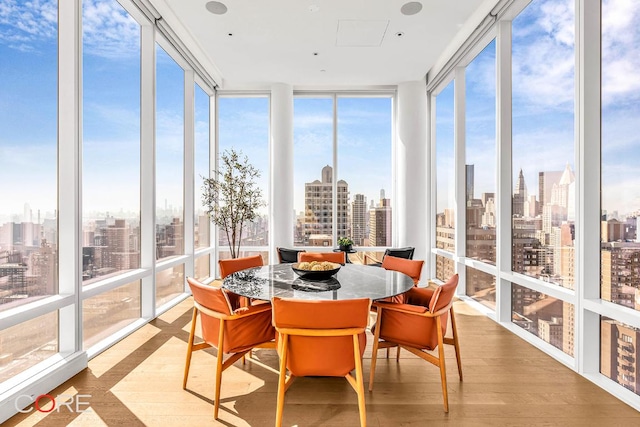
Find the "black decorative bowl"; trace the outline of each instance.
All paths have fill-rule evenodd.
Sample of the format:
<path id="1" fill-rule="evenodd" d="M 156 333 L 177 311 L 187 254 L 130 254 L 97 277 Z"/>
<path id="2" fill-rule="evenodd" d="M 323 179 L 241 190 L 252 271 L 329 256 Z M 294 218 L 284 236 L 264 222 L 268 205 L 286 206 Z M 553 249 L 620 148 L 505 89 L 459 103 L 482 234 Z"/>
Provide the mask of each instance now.
<path id="1" fill-rule="evenodd" d="M 299 263 L 294 263 L 290 265 L 294 272 L 303 279 L 308 280 L 316 280 L 314 281 L 326 280 L 330 278 L 337 273 L 340 269 L 340 264 L 335 264 L 339 266 L 336 269 L 319 271 L 307 270 L 302 270 L 297 268 Z"/>

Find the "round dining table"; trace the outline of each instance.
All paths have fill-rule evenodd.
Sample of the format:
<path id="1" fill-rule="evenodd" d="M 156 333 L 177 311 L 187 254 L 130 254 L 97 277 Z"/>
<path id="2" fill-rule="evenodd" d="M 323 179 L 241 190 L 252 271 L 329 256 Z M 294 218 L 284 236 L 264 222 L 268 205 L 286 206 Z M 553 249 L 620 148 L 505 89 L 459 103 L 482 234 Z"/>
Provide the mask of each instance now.
<path id="1" fill-rule="evenodd" d="M 413 280 L 403 273 L 384 269 L 379 267 L 354 264 L 343 265 L 335 275 L 323 280 L 308 280 L 297 275 L 292 269 L 292 264 L 278 264 L 252 268 L 233 273 L 224 279 L 222 287 L 236 294 L 253 299 L 264 300 L 269 300 L 273 297 L 290 298 L 309 300 L 344 300 L 360 298 L 368 298 L 376 300 L 394 296 L 406 292 L 414 286 Z"/>

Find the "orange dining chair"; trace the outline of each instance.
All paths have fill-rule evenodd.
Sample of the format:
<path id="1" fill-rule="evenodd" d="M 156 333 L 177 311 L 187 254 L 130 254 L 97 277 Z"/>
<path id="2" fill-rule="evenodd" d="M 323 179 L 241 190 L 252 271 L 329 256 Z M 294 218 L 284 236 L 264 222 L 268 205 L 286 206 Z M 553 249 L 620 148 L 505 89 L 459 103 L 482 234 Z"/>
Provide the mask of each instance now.
<path id="1" fill-rule="evenodd" d="M 378 314 L 374 330 L 374 341 L 370 374 L 369 391 L 373 389 L 374 377 L 378 349 L 393 346 L 399 346 L 440 368 L 445 412 L 448 412 L 448 392 L 447 392 L 444 344 L 454 345 L 460 381 L 463 379 L 458 338 L 453 308 L 453 298 L 458 282 L 458 277 L 456 273 L 443 285 L 436 288 L 432 296 L 427 300 L 421 294 L 407 297 L 407 303 L 403 304 L 384 302 L 374 302 Z M 452 337 L 445 337 L 449 314 L 451 319 Z M 437 349 L 437 357 L 427 352 Z"/>
<path id="2" fill-rule="evenodd" d="M 239 258 L 219 260 L 220 273 L 222 280 L 229 275 L 242 270 L 254 267 L 259 267 L 264 266 L 262 256 L 258 254 L 258 255 L 251 256 Z"/>
<path id="3" fill-rule="evenodd" d="M 217 348 L 214 407 L 214 419 L 218 418 L 222 372 L 254 348 L 275 348 L 275 330 L 272 325 L 272 312 L 270 303 L 247 307 L 241 307 L 231 303 L 226 290 L 219 288 L 205 285 L 192 278 L 186 278 L 195 299 L 187 351 L 183 383 L 183 390 L 186 388 L 192 352 L 212 347 Z M 195 339 L 196 320 L 200 313 L 203 342 L 194 343 Z M 223 361 L 224 354 L 231 355 Z"/>
<path id="4" fill-rule="evenodd" d="M 230 259 L 219 260 L 220 274 L 222 279 L 234 273 L 250 268 L 263 266 L 263 260 L 260 254 L 252 256 Z M 253 303 L 247 297 L 241 297 L 233 293 L 229 293 L 229 298 L 233 304 L 236 300 L 240 301 L 241 305 L 249 305 Z"/>
<path id="5" fill-rule="evenodd" d="M 363 380 L 362 357 L 366 344 L 365 330 L 368 322 L 368 314 L 371 302 L 365 298 L 360 299 L 329 301 L 312 301 L 285 299 L 274 297 L 272 301 L 273 311 L 273 323 L 278 333 L 276 338 L 278 351 L 280 358 L 280 371 L 277 402 L 276 427 L 281 427 L 285 393 L 295 378 L 301 376 L 322 376 L 345 377 L 357 394 L 361 427 L 366 425 L 365 401 Z M 355 368 L 355 378 L 350 374 Z M 290 375 L 285 376 L 288 368 Z"/>
<path id="6" fill-rule="evenodd" d="M 343 264 L 343 266 L 346 262 L 346 256 L 345 252 L 302 252 L 298 254 L 298 261 L 301 262 L 322 261 L 326 261 Z"/>
<path id="7" fill-rule="evenodd" d="M 417 286 L 420 280 L 424 261 L 422 260 L 415 260 L 397 257 L 391 255 L 387 255 L 383 259 L 381 267 L 387 270 L 397 271 L 405 274 L 412 278 L 415 286 L 409 291 L 420 294 L 424 293 L 429 296 L 433 294 L 433 290 L 426 288 L 418 288 Z M 404 293 L 380 301 L 402 303 L 406 302 L 407 294 L 409 293 Z M 400 356 L 400 347 L 397 347 L 396 359 L 399 360 Z M 386 353 L 386 357 L 389 357 L 389 347 L 387 347 Z M 376 306 L 372 305 L 372 311 L 376 312 Z"/>

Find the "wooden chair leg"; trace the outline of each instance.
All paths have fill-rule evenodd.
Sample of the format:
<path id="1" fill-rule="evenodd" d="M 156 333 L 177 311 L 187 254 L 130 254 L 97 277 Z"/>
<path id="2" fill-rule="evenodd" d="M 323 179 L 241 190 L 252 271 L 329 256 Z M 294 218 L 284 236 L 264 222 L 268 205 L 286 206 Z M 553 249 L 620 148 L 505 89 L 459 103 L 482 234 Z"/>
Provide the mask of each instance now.
<path id="1" fill-rule="evenodd" d="M 280 347 L 281 351 L 280 366 L 279 380 L 278 384 L 277 405 L 276 418 L 275 427 L 281 427 L 282 423 L 284 400 L 286 388 L 285 379 L 286 381 L 286 363 L 288 347 L 288 336 L 284 334 L 280 334 Z"/>
<path id="2" fill-rule="evenodd" d="M 217 350 L 216 363 L 217 361 L 216 368 L 215 388 L 214 407 L 214 419 L 218 419 L 218 413 L 220 401 L 221 381 L 223 366 L 223 354 L 224 326 L 224 320 L 220 320 L 219 336 L 219 340 Z"/>
<path id="3" fill-rule="evenodd" d="M 375 370 L 376 366 L 378 349 L 379 345 L 379 339 L 381 326 L 382 308 L 378 306 L 378 316 L 376 320 L 375 331 L 373 343 L 372 355 L 370 371 L 369 391 L 372 391 L 373 387 Z"/>
<path id="4" fill-rule="evenodd" d="M 186 389 L 187 382 L 190 365 L 193 349 L 193 345 L 195 337 L 195 333 L 197 314 L 197 308 L 194 307 L 192 317 L 192 322 L 188 344 L 185 366 L 183 381 L 183 389 Z"/>
<path id="5" fill-rule="evenodd" d="M 461 363 L 461 360 L 459 343 L 456 324 L 453 307 L 453 305 L 450 309 L 450 314 L 452 329 L 455 352 L 460 382 L 463 378 Z"/>
<path id="6" fill-rule="evenodd" d="M 365 402 L 364 389 L 363 378 L 362 359 L 360 353 L 360 348 L 358 335 L 353 335 L 354 355 L 356 376 L 358 403 L 359 409 L 360 423 L 361 427 L 366 427 L 366 413 Z"/>
<path id="7" fill-rule="evenodd" d="M 443 393 L 444 406 L 444 410 L 447 414 L 449 412 L 448 403 L 448 397 L 446 377 L 445 355 L 444 352 L 444 342 L 443 338 L 441 318 L 437 317 L 437 322 L 438 348 L 438 365 L 440 369 L 442 389 Z"/>
<path id="8" fill-rule="evenodd" d="M 399 344 L 397 347 L 396 361 L 399 361 L 400 357 L 401 348 Z"/>

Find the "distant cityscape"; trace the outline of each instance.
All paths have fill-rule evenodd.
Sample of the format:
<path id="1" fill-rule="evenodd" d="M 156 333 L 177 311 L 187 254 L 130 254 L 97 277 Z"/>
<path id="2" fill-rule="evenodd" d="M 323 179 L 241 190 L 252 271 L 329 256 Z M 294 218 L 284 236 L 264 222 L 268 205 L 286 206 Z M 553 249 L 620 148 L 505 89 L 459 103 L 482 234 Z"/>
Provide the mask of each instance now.
<path id="1" fill-rule="evenodd" d="M 518 173 L 512 194 L 512 271 L 574 290 L 575 270 L 575 176 L 568 163 L 563 171 L 543 171 L 538 173 L 538 194 L 529 194 L 522 169 Z M 55 212 L 43 215 L 26 204 L 22 216 L 14 215 L 0 226 L 0 311 L 58 292 L 57 218 Z M 601 299 L 640 311 L 640 239 L 637 232 L 638 212 L 624 213 L 602 211 L 601 232 Z M 121 218 L 105 212 L 101 218 L 84 219 L 82 233 L 82 276 L 84 285 L 140 267 L 140 218 L 132 214 L 121 213 Z M 570 355 L 574 354 L 574 305 L 514 284 L 512 288 L 512 322 Z M 389 246 L 392 241 L 392 216 L 391 201 L 381 189 L 379 200 L 374 201 L 357 192 L 351 199 L 347 181 L 339 180 L 337 184 L 337 236 L 351 236 L 356 247 Z M 305 184 L 305 211 L 297 214 L 294 229 L 295 246 L 334 247 L 332 205 L 333 200 L 332 167 L 324 166 L 318 180 Z M 474 165 L 466 165 L 466 256 L 494 265 L 496 260 L 496 193 L 484 192 L 477 199 L 474 192 Z M 601 322 L 602 373 L 638 394 L 640 381 L 634 373 L 640 368 L 634 350 L 640 341 L 640 331 L 604 317 Z M 139 282 L 136 292 L 128 287 L 86 301 L 83 311 L 96 333 L 110 325 L 139 317 Z M 156 260 L 184 254 L 184 226 L 181 207 L 157 208 L 156 243 Z M 495 276 L 467 267 L 467 294 L 495 310 Z M 443 250 L 454 251 L 455 217 L 453 209 L 445 209 L 436 215 L 436 246 Z M 268 217 L 262 216 L 248 227 L 243 238 L 243 246 L 265 246 L 268 241 Z M 158 290 L 161 301 L 181 291 L 185 271 L 167 271 Z M 195 221 L 195 247 L 208 246 L 209 218 L 200 214 Z M 436 277 L 445 280 L 454 272 L 454 263 L 445 257 L 436 256 Z M 13 360 L 3 345 L 0 366 Z M 0 344 L 11 338 L 8 329 L 0 337 Z M 44 346 L 38 350 L 47 354 L 54 349 Z M 200 266 L 201 274 L 208 274 L 208 267 Z M 219 243 L 222 249 L 226 242 L 221 234 Z M 94 324 L 102 316 L 105 320 Z M 32 331 L 38 336 L 38 327 Z"/>

